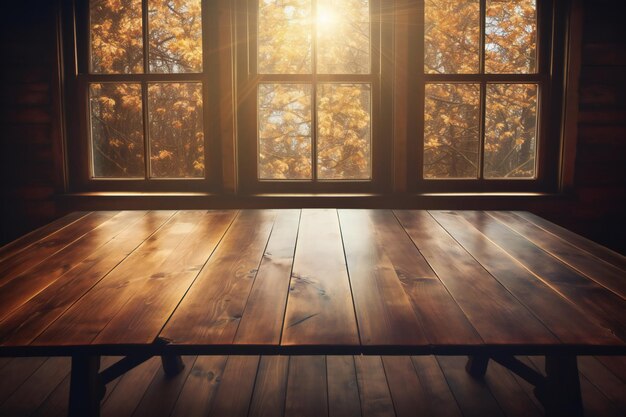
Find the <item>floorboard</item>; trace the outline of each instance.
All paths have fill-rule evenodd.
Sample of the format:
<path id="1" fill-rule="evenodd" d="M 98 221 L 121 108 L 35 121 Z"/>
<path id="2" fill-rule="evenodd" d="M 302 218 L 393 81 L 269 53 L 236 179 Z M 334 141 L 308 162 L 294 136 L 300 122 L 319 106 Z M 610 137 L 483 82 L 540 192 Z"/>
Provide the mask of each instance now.
<path id="1" fill-rule="evenodd" d="M 101 407 L 103 417 L 158 416 L 176 417 L 183 416 L 318 416 L 389 416 L 422 415 L 436 417 L 544 416 L 544 411 L 532 395 L 532 387 L 498 364 L 491 363 L 483 381 L 473 379 L 464 371 L 465 357 L 423 356 L 408 357 L 348 356 L 319 357 L 295 356 L 260 357 L 189 356 L 184 358 L 186 369 L 175 378 L 166 379 L 161 371 L 159 358 L 151 359 L 109 384 Z M 61 417 L 66 415 L 69 386 L 69 358 L 13 358 L 0 369 L 0 417 Z M 616 417 L 624 415 L 625 384 L 611 371 L 613 362 L 619 366 L 625 357 L 579 358 L 583 403 L 586 417 Z M 544 365 L 542 357 L 519 357 L 523 362 L 541 372 Z M 101 362 L 105 366 L 120 358 L 104 357 Z"/>

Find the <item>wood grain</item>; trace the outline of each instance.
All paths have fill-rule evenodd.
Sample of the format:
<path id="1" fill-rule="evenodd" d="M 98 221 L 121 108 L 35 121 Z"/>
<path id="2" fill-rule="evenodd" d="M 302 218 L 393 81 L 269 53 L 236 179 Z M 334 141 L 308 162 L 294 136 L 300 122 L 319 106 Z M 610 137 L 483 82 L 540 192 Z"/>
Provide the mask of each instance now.
<path id="1" fill-rule="evenodd" d="M 363 417 L 395 417 L 392 399 L 386 379 L 382 362 L 380 356 L 355 356 L 355 361 L 357 373 L 357 377 Z"/>
<path id="2" fill-rule="evenodd" d="M 220 343 L 232 343 L 267 244 L 275 217 L 275 211 L 248 210 L 240 212 L 221 242 L 167 323 L 160 336 L 169 340 L 174 344 L 194 344 L 198 345 Z"/>
<path id="3" fill-rule="evenodd" d="M 166 222 L 174 212 L 168 211 L 158 211 L 149 213 L 121 233 L 115 238 L 99 248 L 81 262 L 12 313 L 0 323 L 0 344 L 4 346 L 17 346 L 29 343 L 121 262 L 137 247 Z"/>
<path id="4" fill-rule="evenodd" d="M 302 212 L 289 294 L 281 343 L 283 345 L 359 345 L 359 339 L 349 280 L 346 267 L 336 210 L 322 209 L 306 209 Z"/>
<path id="5" fill-rule="evenodd" d="M 382 359 L 388 384 L 393 402 L 396 417 L 411 417 L 417 415 L 436 415 L 437 411 L 429 407 L 428 400 L 409 356 L 383 356 Z"/>
<path id="6" fill-rule="evenodd" d="M 212 417 L 246 417 L 248 413 L 250 402 L 253 392 L 255 377 L 259 363 L 259 356 L 229 356 L 223 376 L 223 377 L 213 401 L 209 415 Z"/>
<path id="7" fill-rule="evenodd" d="M 285 409 L 284 417 L 319 417 L 328 416 L 328 406 L 326 374 L 326 358 L 323 356 L 293 356 L 290 360 Z"/>
<path id="8" fill-rule="evenodd" d="M 279 345 L 280 340 L 294 256 L 300 216 L 300 210 L 282 210 L 278 213 L 254 283 L 235 337 L 235 344 Z"/>
<path id="9" fill-rule="evenodd" d="M 626 271 L 626 257 L 608 248 L 553 223 L 529 212 L 517 211 L 513 211 L 514 214 L 532 223 L 565 241 L 585 251 L 606 262 L 619 268 L 623 271 Z"/>
<path id="10" fill-rule="evenodd" d="M 27 234 L 1 247 L 0 248 L 0 262 L 19 253 L 24 250 L 50 235 L 55 233 L 85 216 L 90 213 L 86 212 L 77 211 L 68 214 Z"/>
<path id="11" fill-rule="evenodd" d="M 412 356 L 411 360 L 417 373 L 426 397 L 428 399 L 429 407 L 440 417 L 461 417 L 462 415 L 455 398 L 451 391 L 439 364 L 434 356 Z"/>
<path id="12" fill-rule="evenodd" d="M 446 288 L 429 265 L 405 231 L 391 212 L 377 210 L 371 212 L 378 241 L 380 246 L 384 247 L 402 284 L 412 303 L 413 308 L 428 340 L 433 345 L 448 345 L 455 344 L 480 345 L 484 343 Z M 440 323 L 447 323 L 443 327 Z"/>
<path id="13" fill-rule="evenodd" d="M 529 222 L 509 212 L 492 211 L 487 213 L 527 239 L 534 244 L 569 266 L 619 295 L 622 299 L 626 298 L 626 271 L 605 262 L 600 261 L 594 256 L 583 250 Z"/>
<path id="14" fill-rule="evenodd" d="M 622 340 L 626 340 L 626 318 L 623 313 L 626 303 L 620 297 L 591 280 L 582 276 L 535 245 L 511 230 L 484 212 L 474 212 L 464 211 L 459 213 L 470 222 L 473 226 L 517 260 L 537 276 L 593 318 L 609 329 Z"/>
<path id="15" fill-rule="evenodd" d="M 167 223 L 145 241 L 109 274 L 95 285 L 89 292 L 73 305 L 39 336 L 31 343 L 37 345 L 58 344 L 62 345 L 81 344 L 90 344 L 111 319 L 118 313 L 146 279 L 150 278 L 153 274 L 163 272 L 176 255 L 176 249 L 195 228 L 198 221 L 207 213 L 204 211 L 179 211 L 171 217 Z"/>
<path id="16" fill-rule="evenodd" d="M 593 321 L 573 304 L 556 292 L 491 241 L 456 212 L 431 211 L 432 216 L 493 276 L 537 317 L 564 343 L 572 344 L 607 345 L 617 345 L 623 343 L 607 329 Z"/>
<path id="17" fill-rule="evenodd" d="M 264 417 L 283 416 L 285 405 L 289 364 L 290 358 L 287 356 L 263 356 L 261 358 L 257 374 L 248 417 Z"/>
<path id="18" fill-rule="evenodd" d="M 361 341 L 362 345 L 404 345 L 419 346 L 428 344 L 408 297 L 385 250 L 377 238 L 370 212 L 361 210 L 339 210 L 339 217 L 341 230 Z"/>
<path id="19" fill-rule="evenodd" d="M 417 247 L 427 260 L 484 341 L 489 344 L 549 344 L 557 341 L 550 331 L 541 323 L 507 291 L 426 212 L 420 211 L 395 211 L 396 215 Z"/>
<path id="20" fill-rule="evenodd" d="M 327 356 L 326 360 L 327 370 L 328 398 L 328 403 L 329 417 L 361 417 L 361 411 L 360 401 L 355 364 L 353 356 Z"/>
<path id="21" fill-rule="evenodd" d="M 209 211 L 198 220 L 195 227 L 157 271 L 151 271 L 149 278 L 143 280 L 125 304 L 93 341 L 94 344 L 137 344 L 153 342 L 190 286 L 213 252 L 234 219 L 236 211 Z"/>
<path id="22" fill-rule="evenodd" d="M 0 262 L 0 285 L 3 286 L 24 272 L 47 259 L 47 258 L 95 228 L 120 213 L 115 211 L 100 211 L 98 212 L 92 212 L 82 217 L 76 221 L 52 234 L 45 237 L 29 247 L 27 251 L 22 251 Z"/>

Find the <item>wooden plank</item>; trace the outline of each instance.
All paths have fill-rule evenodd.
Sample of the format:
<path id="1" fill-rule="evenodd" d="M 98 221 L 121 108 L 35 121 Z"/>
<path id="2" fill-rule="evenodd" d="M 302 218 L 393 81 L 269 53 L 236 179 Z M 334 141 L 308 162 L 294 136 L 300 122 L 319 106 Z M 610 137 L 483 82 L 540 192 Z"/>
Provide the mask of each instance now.
<path id="1" fill-rule="evenodd" d="M 125 211 L 118 214 L 109 219 L 66 246 L 47 259 L 25 272 L 18 275 L 13 279 L 5 282 L 0 288 L 0 320 L 5 319 L 7 315 L 53 283 L 66 273 L 78 265 L 100 247 L 113 239 L 147 214 L 144 212 Z"/>
<path id="2" fill-rule="evenodd" d="M 31 343 L 35 345 L 78 345 L 91 343 L 100 332 L 141 286 L 143 282 L 154 274 L 163 272 L 176 256 L 176 249 L 198 225 L 199 221 L 206 215 L 206 211 L 179 211 L 169 221 L 135 250 L 121 263 L 77 302 L 73 305 L 39 336 Z"/>
<path id="3" fill-rule="evenodd" d="M 63 380 L 36 410 L 32 415 L 32 417 L 63 417 L 67 416 L 68 410 L 69 393 L 70 387 L 70 368 L 68 362 L 67 375 Z M 121 358 L 108 356 L 102 358 L 101 369 L 105 369 Z M 107 384 L 105 398 L 117 384 L 119 380 L 119 378 Z"/>
<path id="4" fill-rule="evenodd" d="M 584 415 L 588 417 L 618 417 L 623 415 L 604 395 L 585 377 L 581 375 L 580 382 L 581 392 L 584 410 Z M 545 365 L 544 357 L 538 356 L 530 356 L 525 359 L 525 363 L 531 365 L 539 372 L 544 373 Z"/>
<path id="5" fill-rule="evenodd" d="M 214 417 L 246 417 L 249 409 L 250 402 L 253 392 L 255 378 L 259 363 L 259 356 L 229 356 L 223 376 L 212 404 L 209 416 Z"/>
<path id="6" fill-rule="evenodd" d="M 354 360 L 353 356 L 326 356 L 327 374 L 328 396 L 328 403 L 329 417 L 361 417 L 361 410 L 356 371 Z"/>
<path id="7" fill-rule="evenodd" d="M 300 217 L 300 210 L 279 210 L 267 246 L 235 337 L 235 344 L 279 345 L 288 292 Z"/>
<path id="8" fill-rule="evenodd" d="M 154 341 L 166 322 L 217 246 L 235 217 L 235 211 L 209 211 L 197 221 L 196 226 L 186 237 L 176 250 L 158 270 L 152 272 L 149 278 L 142 281 L 136 290 L 121 309 L 109 322 L 92 344 L 117 344 L 124 343 L 133 344 L 150 343 Z"/>
<path id="9" fill-rule="evenodd" d="M 557 339 L 521 304 L 507 291 L 426 212 L 422 211 L 395 211 L 396 215 L 417 247 L 427 260 L 484 341 L 489 344 L 516 344 L 523 345 L 556 343 Z"/>
<path id="10" fill-rule="evenodd" d="M 495 417 L 500 416 L 504 417 L 504 413 L 483 381 L 474 379 L 465 371 L 464 366 L 466 360 L 464 357 L 438 356 L 437 359 L 454 396 L 462 412 L 464 417 L 477 417 L 490 416 Z"/>
<path id="11" fill-rule="evenodd" d="M 484 380 L 489 389 L 501 408 L 505 411 L 507 417 L 539 417 L 543 416 L 542 408 L 533 401 L 534 394 L 530 393 L 532 397 L 529 397 L 529 393 L 522 388 L 511 372 L 494 361 L 490 361 Z"/>
<path id="12" fill-rule="evenodd" d="M 377 240 L 374 223 L 371 217 L 371 211 L 357 210 L 339 210 L 339 218 L 341 231 L 361 342 L 364 345 L 400 345 L 423 346 L 428 344 L 408 297 L 384 248 Z"/>
<path id="13" fill-rule="evenodd" d="M 69 373 L 69 368 L 70 359 L 66 357 L 59 357 L 55 358 L 48 358 L 43 365 L 38 368 L 29 378 L 26 382 L 19 387 L 9 398 L 0 405 L 0 415 L 5 416 L 29 416 L 35 411 L 54 390 Z"/>
<path id="14" fill-rule="evenodd" d="M 576 305 L 587 314 L 593 317 L 623 340 L 626 341 L 626 317 L 623 313 L 626 305 L 623 299 L 594 282 L 580 275 L 518 234 L 512 231 L 492 217 L 482 212 L 465 212 L 458 212 L 477 229 L 551 287 Z"/>
<path id="15" fill-rule="evenodd" d="M 583 375 L 600 391 L 626 416 L 626 383 L 621 380 L 610 371 L 603 364 L 593 357 L 587 356 L 580 356 L 578 359 L 579 372 Z"/>
<path id="16" fill-rule="evenodd" d="M 228 344 L 232 342 L 245 307 L 247 299 L 265 250 L 275 217 L 275 212 L 262 210 L 247 210 L 241 212 L 235 220 L 215 251 L 173 314 L 160 335 L 175 344 L 194 344 L 199 345 L 221 343 Z"/>
<path id="17" fill-rule="evenodd" d="M 585 251 L 525 220 L 510 212 L 491 211 L 487 213 L 550 254 L 574 269 L 614 292 L 624 299 L 626 295 L 626 272 L 591 255 Z"/>
<path id="18" fill-rule="evenodd" d="M 355 356 L 355 361 L 357 373 L 357 378 L 360 396 L 362 413 L 363 417 L 395 417 L 392 399 L 387 382 L 382 362 L 380 356 Z"/>
<path id="19" fill-rule="evenodd" d="M 626 357 L 622 356 L 596 356 L 595 358 L 599 361 L 616 376 L 623 382 L 626 383 Z"/>
<path id="20" fill-rule="evenodd" d="M 107 221 L 120 212 L 114 211 L 101 211 L 90 213 L 56 232 L 38 241 L 29 247 L 29 250 L 21 252 L 0 262 L 0 285 L 4 285 L 31 268 L 47 259 L 47 258 L 103 223 Z"/>
<path id="21" fill-rule="evenodd" d="M 0 248 L 0 262 L 1 262 L 8 258 L 13 256 L 30 247 L 39 241 L 57 232 L 80 219 L 90 213 L 87 212 L 81 212 L 79 211 L 70 213 L 27 234 L 1 247 Z"/>
<path id="22" fill-rule="evenodd" d="M 0 324 L 0 343 L 4 346 L 17 346 L 30 343 L 36 337 L 48 326 L 130 254 L 139 245 L 167 221 L 174 212 L 168 211 L 157 211 L 148 213 L 127 229 L 83 260 L 76 266 L 16 310 Z"/>
<path id="23" fill-rule="evenodd" d="M 170 417 L 203 417 L 207 416 L 210 408 L 211 402 L 222 378 L 227 359 L 227 356 L 199 356 L 196 360 L 187 379 Z"/>
<path id="24" fill-rule="evenodd" d="M 439 417 L 461 417 L 462 415 L 458 405 L 443 374 L 438 362 L 434 356 L 412 356 L 411 360 L 421 383 L 421 386 L 425 393 L 430 409 Z"/>
<path id="25" fill-rule="evenodd" d="M 529 212 L 513 211 L 514 214 L 532 223 L 565 241 L 601 259 L 610 264 L 619 268 L 626 272 L 626 257 L 603 246 L 566 229 Z"/>
<path id="26" fill-rule="evenodd" d="M 31 357 L 29 358 L 15 358 L 0 371 L 0 404 L 4 403 L 24 382 L 46 362 L 47 358 L 43 357 Z"/>
<path id="27" fill-rule="evenodd" d="M 302 212 L 285 318 L 281 345 L 359 345 L 359 338 L 355 315 L 336 210 L 326 209 L 306 209 Z"/>
<path id="28" fill-rule="evenodd" d="M 618 345 L 623 343 L 608 330 L 590 319 L 572 304 L 534 275 L 503 250 L 492 242 L 471 224 L 456 212 L 430 211 L 431 215 L 494 277 L 521 302 L 535 314 L 562 342 L 570 344 Z"/>
<path id="29" fill-rule="evenodd" d="M 375 226 L 378 243 L 384 248 L 403 286 L 411 301 L 425 334 L 432 345 L 479 345 L 483 343 L 463 312 L 458 306 L 446 288 L 439 279 L 391 212 L 376 210 L 371 213 Z M 442 322 L 447 324 L 442 327 Z"/>
<path id="30" fill-rule="evenodd" d="M 171 378 L 167 378 L 162 367 L 158 370 L 147 389 L 144 395 L 132 415 L 134 417 L 169 417 L 171 413 L 197 358 L 196 356 L 183 356 L 182 359 L 185 366 L 183 371 Z"/>
<path id="31" fill-rule="evenodd" d="M 417 415 L 434 415 L 438 412 L 429 407 L 428 400 L 414 368 L 410 357 L 406 356 L 383 356 L 382 359 L 388 384 L 393 402 L 395 411 L 397 417 L 411 417 Z"/>
<path id="32" fill-rule="evenodd" d="M 161 362 L 159 357 L 153 357 L 130 371 L 119 378 L 119 382 L 111 390 L 107 395 L 101 404 L 101 417 L 107 417 L 130 416 L 137 407 L 154 377 L 161 368 Z"/>
<path id="33" fill-rule="evenodd" d="M 328 416 L 327 378 L 326 377 L 326 358 L 323 356 L 292 356 L 290 360 L 285 409 L 284 417 L 319 417 Z"/>
<path id="34" fill-rule="evenodd" d="M 262 356 L 260 362 L 256 378 L 248 417 L 266 417 L 283 416 L 285 406 L 288 372 L 288 367 L 290 358 L 287 356 Z"/>

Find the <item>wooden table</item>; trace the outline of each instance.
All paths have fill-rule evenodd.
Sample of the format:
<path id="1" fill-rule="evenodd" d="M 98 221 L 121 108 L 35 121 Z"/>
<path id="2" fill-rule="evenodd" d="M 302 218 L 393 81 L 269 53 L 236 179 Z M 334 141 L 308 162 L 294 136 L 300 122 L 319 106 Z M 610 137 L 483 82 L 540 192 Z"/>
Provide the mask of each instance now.
<path id="1" fill-rule="evenodd" d="M 162 356 L 166 374 L 176 374 L 181 368 L 180 354 L 356 354 L 469 355 L 467 370 L 475 377 L 483 375 L 491 358 L 535 385 L 538 397 L 551 415 L 582 415 L 576 355 L 626 355 L 626 258 L 527 212 L 303 209 L 299 210 L 133 211 L 73 213 L 0 249 L 0 356 L 72 355 L 70 415 L 97 416 L 105 384 L 154 355 Z M 514 355 L 545 355 L 547 376 L 541 375 L 515 359 Z M 100 355 L 121 355 L 125 358 L 106 370 L 99 371 Z"/>

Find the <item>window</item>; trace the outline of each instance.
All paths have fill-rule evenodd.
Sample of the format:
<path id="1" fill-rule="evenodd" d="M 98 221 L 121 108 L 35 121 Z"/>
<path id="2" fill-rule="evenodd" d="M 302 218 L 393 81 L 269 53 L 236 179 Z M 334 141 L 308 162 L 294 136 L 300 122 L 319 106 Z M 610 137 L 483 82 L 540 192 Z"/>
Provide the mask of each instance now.
<path id="1" fill-rule="evenodd" d="M 418 91 L 415 129 L 420 133 L 412 138 L 415 147 L 409 161 L 416 191 L 506 191 L 539 190 L 554 178 L 554 168 L 546 165 L 550 162 L 544 157 L 553 153 L 557 140 L 548 141 L 551 41 L 549 28 L 552 11 L 549 3 L 532 0 L 423 0 L 421 14 L 423 30 L 417 35 L 424 47 L 422 53 L 413 62 L 421 75 L 415 77 L 414 91 Z"/>
<path id="2" fill-rule="evenodd" d="M 77 6 L 79 58 L 78 90 L 83 104 L 80 109 L 85 125 L 80 136 L 88 138 L 70 151 L 77 176 L 92 189 L 166 189 L 177 190 L 189 188 L 208 189 L 208 179 L 205 101 L 207 88 L 207 66 L 203 45 L 203 31 L 205 27 L 201 0 L 90 0 Z"/>
<path id="3" fill-rule="evenodd" d="M 65 99 L 69 178 L 71 191 L 228 191 L 248 193 L 491 192 L 557 191 L 559 180 L 568 10 L 566 2 L 523 0 L 123 0 L 82 0 L 64 3 Z"/>
<path id="4" fill-rule="evenodd" d="M 384 152 L 378 150 L 378 132 L 381 126 L 379 116 L 381 62 L 375 51 L 380 51 L 380 25 L 374 17 L 379 3 L 368 0 L 254 0 L 241 2 L 241 8 L 247 8 L 247 31 L 241 31 L 242 44 L 247 44 L 240 55 L 239 76 L 240 111 L 239 115 L 240 173 L 244 189 L 253 191 L 368 190 L 372 190 L 379 179 L 376 170 L 382 168 Z"/>

